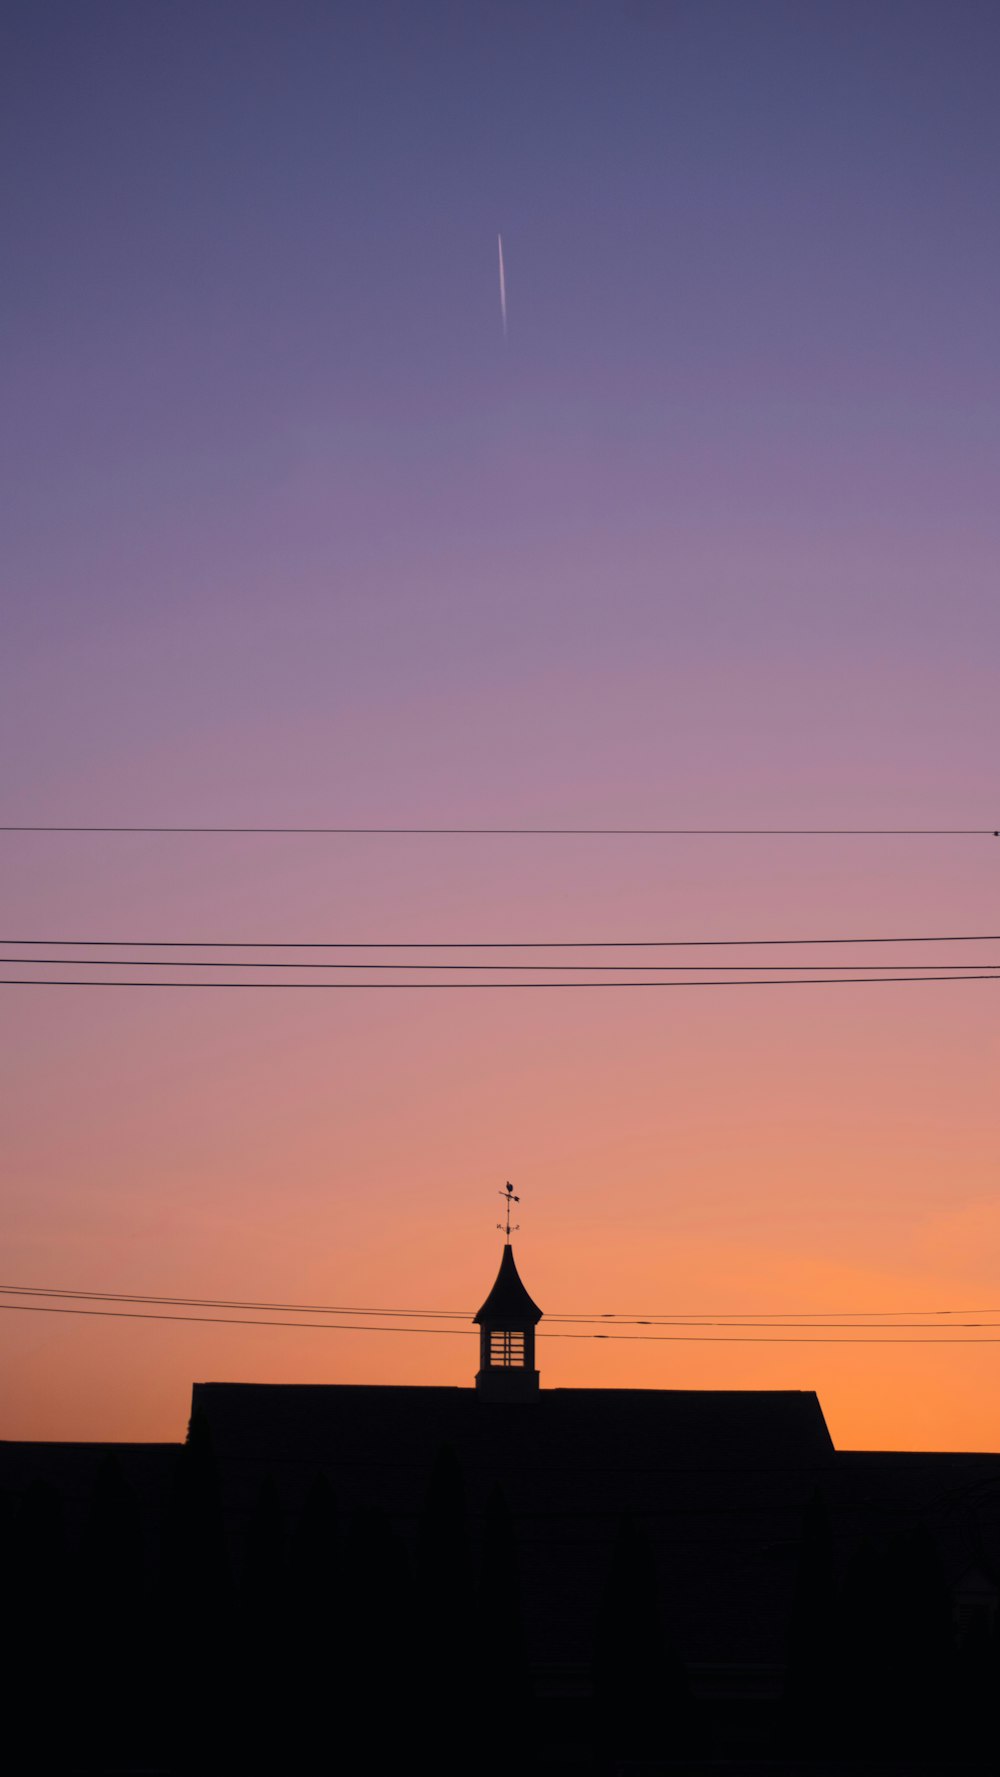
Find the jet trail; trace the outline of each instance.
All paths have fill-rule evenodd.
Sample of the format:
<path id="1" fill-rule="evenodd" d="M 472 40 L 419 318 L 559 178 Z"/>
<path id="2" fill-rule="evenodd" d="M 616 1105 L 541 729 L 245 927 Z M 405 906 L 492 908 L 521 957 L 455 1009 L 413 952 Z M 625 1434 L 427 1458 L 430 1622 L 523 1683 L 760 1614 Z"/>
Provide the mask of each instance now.
<path id="1" fill-rule="evenodd" d="M 507 339 L 507 312 L 505 274 L 502 241 L 502 237 L 498 232 L 499 280 L 499 287 L 503 337 Z"/>

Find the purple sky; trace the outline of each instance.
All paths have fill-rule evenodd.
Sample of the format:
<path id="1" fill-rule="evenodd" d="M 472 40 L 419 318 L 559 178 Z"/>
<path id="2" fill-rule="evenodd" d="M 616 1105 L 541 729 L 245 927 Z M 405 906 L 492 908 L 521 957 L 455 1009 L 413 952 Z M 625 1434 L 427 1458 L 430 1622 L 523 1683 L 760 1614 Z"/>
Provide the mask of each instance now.
<path id="1" fill-rule="evenodd" d="M 991 5 L 715 5 L 32 5 L 7 8 L 2 102 L 4 715 L 8 818 L 632 816 L 720 819 L 755 813 L 964 822 L 983 813 L 996 773 L 984 720 L 1000 620 L 993 568 L 998 534 L 998 19 Z M 496 230 L 506 238 L 511 337 L 500 337 Z"/>

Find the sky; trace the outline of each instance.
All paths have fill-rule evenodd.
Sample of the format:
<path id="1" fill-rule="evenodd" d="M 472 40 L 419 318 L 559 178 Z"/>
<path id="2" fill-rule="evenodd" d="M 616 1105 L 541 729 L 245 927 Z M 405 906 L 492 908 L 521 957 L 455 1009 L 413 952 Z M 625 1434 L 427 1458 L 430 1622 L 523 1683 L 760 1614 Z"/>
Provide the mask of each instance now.
<path id="1" fill-rule="evenodd" d="M 0 817 L 5 825 L 857 827 L 990 829 L 998 825 L 999 12 L 978 0 L 530 3 L 9 3 L 0 46 Z M 802 1315 L 1000 1309 L 997 985 L 968 983 L 660 991 L 284 993 L 0 988 L 5 1146 L 0 1228 L 6 1286 L 474 1313 L 500 1258 L 496 1192 L 509 1177 L 522 1195 L 518 1266 L 548 1314 Z M 990 837 L 515 837 L 57 835 L 0 833 L 3 921 L 12 938 L 424 943 L 987 934 L 998 931 L 1000 842 Z M 193 1380 L 472 1383 L 475 1337 L 75 1318 L 0 1312 L 0 1437 L 158 1439 L 183 1436 Z M 816 1388 L 839 1447 L 999 1449 L 997 1347 L 699 1341 L 538 1339 L 542 1386 Z M 843 962 L 955 957 L 925 947 L 835 952 Z M 87 974 L 21 960 L 4 977 Z M 497 235 L 503 235 L 509 327 L 500 325 Z"/>

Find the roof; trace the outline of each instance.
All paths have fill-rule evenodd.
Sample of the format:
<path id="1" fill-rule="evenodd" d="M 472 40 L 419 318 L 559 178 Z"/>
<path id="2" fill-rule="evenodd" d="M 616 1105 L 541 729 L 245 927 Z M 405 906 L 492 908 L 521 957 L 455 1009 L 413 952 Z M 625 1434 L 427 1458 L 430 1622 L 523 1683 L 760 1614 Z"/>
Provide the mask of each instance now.
<path id="1" fill-rule="evenodd" d="M 654 1551 L 672 1636 L 692 1661 L 781 1659 L 803 1506 L 835 1457 L 818 1399 L 812 1392 L 552 1389 L 519 1404 L 486 1400 L 473 1388 L 374 1385 L 198 1384 L 192 1410 L 206 1414 L 219 1467 L 227 1523 L 237 1551 L 263 1482 L 269 1476 L 292 1522 L 317 1471 L 326 1474 L 345 1522 L 371 1509 L 388 1517 L 404 1547 L 415 1548 L 430 1477 L 443 1446 L 453 1449 L 462 1479 L 470 1552 L 476 1553 L 486 1532 L 490 1495 L 500 1485 L 517 1545 L 528 1643 L 533 1659 L 589 1660 L 595 1619 L 623 1512 L 641 1521 Z"/>
<path id="2" fill-rule="evenodd" d="M 474 1324 L 493 1322 L 498 1324 L 524 1322 L 537 1324 L 544 1313 L 531 1299 L 517 1271 L 512 1248 L 508 1243 L 504 1248 L 500 1267 L 492 1289 L 474 1319 Z"/>
<path id="3" fill-rule="evenodd" d="M 468 1469 L 501 1480 L 510 1493 L 559 1496 L 571 1476 L 576 1487 L 596 1488 L 599 1475 L 660 1491 L 663 1474 L 707 1470 L 812 1466 L 832 1459 L 833 1447 L 817 1396 L 811 1391 L 699 1391 L 643 1389 L 544 1389 L 532 1401 L 517 1404 L 486 1401 L 474 1388 L 384 1385 L 197 1383 L 191 1409 L 207 1414 L 218 1459 L 275 1465 L 317 1465 L 342 1474 L 347 1493 L 355 1493 L 352 1476 L 365 1474 L 357 1490 L 360 1503 L 374 1484 L 396 1496 L 396 1503 L 419 1501 L 428 1467 L 443 1442 L 453 1445 Z M 390 1479 L 375 1483 L 376 1472 Z"/>

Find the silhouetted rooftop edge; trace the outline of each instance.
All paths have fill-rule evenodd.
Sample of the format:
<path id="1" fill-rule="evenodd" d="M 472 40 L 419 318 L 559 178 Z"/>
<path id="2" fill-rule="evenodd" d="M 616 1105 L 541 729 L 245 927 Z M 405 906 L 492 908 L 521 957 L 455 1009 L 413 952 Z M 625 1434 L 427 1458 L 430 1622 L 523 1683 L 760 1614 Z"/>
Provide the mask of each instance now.
<path id="1" fill-rule="evenodd" d="M 730 1466 L 827 1464 L 834 1449 L 816 1393 L 809 1391 L 724 1391 L 600 1388 L 555 1388 L 538 1391 L 523 1411 L 505 1401 L 500 1411 L 475 1388 L 361 1384 L 197 1383 L 193 1391 L 193 1407 L 205 1411 L 219 1458 L 259 1460 L 280 1452 L 282 1463 L 317 1462 L 339 1467 L 360 1462 L 373 1468 L 424 1465 L 441 1443 L 450 1443 L 500 1481 L 516 1474 L 526 1478 L 553 1465 L 581 1471 L 595 1463 L 622 1471 L 667 1462 L 688 1468 L 706 1463 Z"/>

